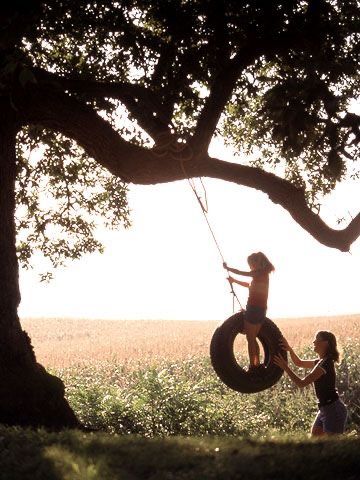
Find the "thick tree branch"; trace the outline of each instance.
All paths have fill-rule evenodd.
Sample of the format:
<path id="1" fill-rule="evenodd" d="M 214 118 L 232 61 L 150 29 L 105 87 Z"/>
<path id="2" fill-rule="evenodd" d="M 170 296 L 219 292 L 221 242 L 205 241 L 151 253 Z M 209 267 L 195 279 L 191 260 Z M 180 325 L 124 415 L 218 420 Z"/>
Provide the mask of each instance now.
<path id="1" fill-rule="evenodd" d="M 341 230 L 337 230 L 330 227 L 315 213 L 309 208 L 306 202 L 303 190 L 296 187 L 291 183 L 272 174 L 256 168 L 222 161 L 217 159 L 211 158 L 207 164 L 203 167 L 201 175 L 225 180 L 259 190 L 266 194 L 272 202 L 281 205 L 299 225 L 321 243 L 329 247 L 336 248 L 344 252 L 348 252 L 352 243 L 360 236 L 360 213 L 353 219 L 347 227 Z"/>
<path id="2" fill-rule="evenodd" d="M 217 70 L 222 68 L 226 65 L 228 57 L 230 59 L 231 47 L 228 36 L 228 19 L 226 15 L 225 0 L 211 0 L 208 5 L 207 18 L 208 23 L 213 30 L 215 36 L 210 37 L 209 44 L 210 48 L 213 41 L 214 47 L 214 65 Z"/>
<path id="3" fill-rule="evenodd" d="M 43 84 L 48 84 L 54 87 L 60 87 L 71 92 L 75 92 L 84 95 L 88 98 L 113 98 L 121 101 L 143 129 L 153 138 L 156 139 L 157 135 L 165 131 L 169 131 L 168 120 L 168 116 L 165 112 L 165 108 L 159 101 L 158 95 L 149 88 L 139 85 L 123 82 L 104 82 L 79 78 L 66 78 L 56 74 L 51 73 L 41 69 L 35 69 L 34 72 L 39 82 Z"/>
<path id="4" fill-rule="evenodd" d="M 60 91 L 55 91 L 51 88 L 40 88 L 35 85 L 13 97 L 14 104 L 18 110 L 18 120 L 20 124 L 35 124 L 61 133 L 68 137 L 73 139 L 85 150 L 87 154 L 95 159 L 113 174 L 127 182 L 142 183 L 146 184 L 155 183 L 154 178 L 161 182 L 165 182 L 169 176 L 173 180 L 179 170 L 179 165 L 176 161 L 171 165 L 163 156 L 155 155 L 148 149 L 127 142 L 116 132 L 108 122 L 98 115 L 96 111 L 86 104 Z M 160 178 L 162 170 L 164 178 Z"/>
<path id="5" fill-rule="evenodd" d="M 191 144 L 194 151 L 197 155 L 203 155 L 207 150 L 218 122 L 226 104 L 230 99 L 236 83 L 242 70 L 248 66 L 257 58 L 259 51 L 257 46 L 252 45 L 248 47 L 244 47 L 228 65 L 217 76 L 212 85 L 210 94 L 206 101 L 197 123 L 197 127 L 191 140 Z"/>
<path id="6" fill-rule="evenodd" d="M 206 153 L 215 130 L 221 115 L 224 110 L 226 105 L 230 100 L 238 79 L 242 72 L 256 60 L 263 55 L 268 56 L 272 56 L 278 52 L 287 51 L 304 41 L 304 37 L 295 31 L 291 30 L 290 25 L 287 32 L 282 32 L 275 37 L 257 39 L 255 35 L 253 39 L 250 38 L 247 44 L 239 49 L 238 53 L 234 56 L 214 79 L 211 88 L 210 94 L 207 98 L 198 120 L 195 132 L 191 140 L 191 144 L 195 153 L 200 156 Z"/>
<path id="7" fill-rule="evenodd" d="M 204 176 L 225 180 L 259 190 L 268 195 L 271 201 L 280 205 L 290 213 L 294 220 L 322 244 L 344 251 L 348 251 L 352 242 L 356 240 L 360 234 L 360 213 L 344 230 L 336 230 L 328 226 L 307 206 L 303 191 L 285 180 L 257 168 L 240 165 L 205 156 L 184 162 L 185 169 L 181 166 L 182 154 L 181 150 L 171 156 L 160 154 L 155 150 L 151 150 L 131 144 L 122 139 L 117 132 L 90 107 L 67 95 L 44 90 L 33 87 L 32 94 L 16 98 L 17 104 L 22 113 L 21 123 L 33 123 L 59 132 L 75 140 L 92 157 L 113 174 L 126 181 L 138 184 L 148 184 L 165 183 L 189 177 Z"/>

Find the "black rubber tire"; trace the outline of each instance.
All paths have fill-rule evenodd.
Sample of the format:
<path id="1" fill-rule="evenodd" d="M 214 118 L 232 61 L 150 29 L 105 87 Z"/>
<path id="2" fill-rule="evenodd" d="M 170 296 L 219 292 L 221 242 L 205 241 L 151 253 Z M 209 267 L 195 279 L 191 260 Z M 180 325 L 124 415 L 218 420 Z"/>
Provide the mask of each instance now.
<path id="1" fill-rule="evenodd" d="M 266 318 L 264 323 L 259 331 L 258 338 L 263 347 L 264 353 L 264 360 L 263 367 L 260 371 L 249 372 L 243 369 L 237 362 L 234 353 L 234 342 L 236 337 L 239 333 L 243 334 L 244 320 L 244 312 L 242 311 L 233 315 L 222 323 L 215 331 L 212 338 L 210 346 L 210 355 L 212 364 L 215 371 L 219 377 L 227 386 L 236 391 L 244 393 L 255 393 L 269 388 L 278 382 L 283 373 L 282 369 L 275 365 L 272 361 L 273 356 L 279 353 L 285 358 L 287 358 L 287 352 L 280 347 L 280 339 L 282 335 L 279 329 L 270 319 Z"/>

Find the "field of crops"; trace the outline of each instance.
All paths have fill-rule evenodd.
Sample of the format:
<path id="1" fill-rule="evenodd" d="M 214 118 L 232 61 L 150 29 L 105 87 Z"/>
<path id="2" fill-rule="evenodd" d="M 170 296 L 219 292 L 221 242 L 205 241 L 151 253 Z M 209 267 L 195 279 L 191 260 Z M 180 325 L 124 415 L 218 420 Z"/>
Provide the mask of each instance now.
<path id="1" fill-rule="evenodd" d="M 84 362 L 113 361 L 132 363 L 144 362 L 153 364 L 162 360 L 177 360 L 208 355 L 210 339 L 218 323 L 213 321 L 134 320 L 132 321 L 69 319 L 56 318 L 44 319 L 22 319 L 22 326 L 30 334 L 39 362 L 48 367 L 61 368 Z M 333 331 L 338 338 L 340 345 L 360 337 L 360 314 L 337 317 L 323 317 L 274 320 L 290 343 L 296 349 L 302 349 L 312 344 L 314 333 L 319 329 Z M 243 336 L 239 340 L 238 349 L 246 351 L 246 346 Z"/>
<path id="2" fill-rule="evenodd" d="M 302 434 L 310 429 L 317 408 L 312 386 L 300 390 L 284 375 L 277 385 L 266 391 L 251 395 L 238 394 L 221 383 L 211 367 L 208 350 L 211 337 L 216 326 L 215 322 L 71 320 L 67 319 L 25 319 L 22 324 L 31 336 L 39 361 L 64 380 L 68 400 L 83 423 L 90 427 L 116 433 L 136 433 L 147 437 L 173 435 L 229 435 L 258 437 L 293 433 Z M 315 332 L 320 329 L 329 329 L 337 335 L 342 349 L 342 359 L 337 368 L 339 392 L 349 409 L 348 433 L 356 436 L 360 431 L 360 369 L 358 363 L 360 352 L 359 332 L 360 315 L 353 316 L 279 320 L 275 322 L 303 358 L 313 358 L 312 341 Z M 243 335 L 235 347 L 240 349 L 239 359 L 241 363 L 247 364 L 246 344 Z"/>

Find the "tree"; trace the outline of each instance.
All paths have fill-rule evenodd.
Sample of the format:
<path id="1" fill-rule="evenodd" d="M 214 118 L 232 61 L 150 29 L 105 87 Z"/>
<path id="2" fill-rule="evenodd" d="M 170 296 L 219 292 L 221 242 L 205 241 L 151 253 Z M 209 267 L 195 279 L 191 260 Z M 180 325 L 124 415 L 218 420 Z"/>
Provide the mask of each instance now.
<path id="1" fill-rule="evenodd" d="M 0 152 L 0 286 L 2 387 L 0 399 L 0 422 L 58 427 L 79 425 L 65 399 L 62 382 L 46 373 L 37 363 L 28 336 L 21 328 L 17 313 L 20 297 L 18 283 L 18 261 L 28 264 L 34 251 L 40 249 L 56 266 L 67 258 L 78 258 L 81 254 L 101 248 L 92 233 L 95 223 L 92 215 L 101 215 L 112 226 L 129 223 L 126 199 L 126 183 L 152 184 L 199 176 L 214 177 L 261 190 L 290 213 L 293 219 L 324 245 L 346 251 L 360 233 L 360 213 L 343 229 L 335 230 L 324 223 L 319 214 L 321 198 L 347 177 L 358 178 L 360 119 L 354 106 L 359 97 L 359 8 L 356 0 L 252 0 L 247 2 L 238 0 L 89 0 L 85 2 L 40 0 L 6 2 L 0 15 L 0 110 L 2 114 Z M 208 149 L 211 139 L 219 135 L 238 152 L 250 154 L 255 160 L 243 164 L 211 158 Z M 31 160 L 29 152 L 40 144 L 44 155 Z M 50 206 L 41 202 L 44 192 L 53 199 Z"/>

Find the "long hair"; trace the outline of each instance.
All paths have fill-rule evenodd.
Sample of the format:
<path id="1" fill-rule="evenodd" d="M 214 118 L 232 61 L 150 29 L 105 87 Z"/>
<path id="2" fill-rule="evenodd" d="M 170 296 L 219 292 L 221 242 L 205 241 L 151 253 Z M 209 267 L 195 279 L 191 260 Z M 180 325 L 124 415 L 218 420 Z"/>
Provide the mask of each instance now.
<path id="1" fill-rule="evenodd" d="M 269 260 L 264 253 L 260 252 L 256 252 L 248 256 L 247 260 L 250 265 L 250 263 L 254 265 L 255 265 L 257 269 L 262 270 L 263 270 L 268 273 L 269 273 L 275 270 L 275 268 L 271 262 Z"/>
<path id="2" fill-rule="evenodd" d="M 327 341 L 328 345 L 328 348 L 326 354 L 329 357 L 334 361 L 338 363 L 340 356 L 338 349 L 337 342 L 336 338 L 334 334 L 328 331 L 320 331 L 316 334 L 322 338 L 320 339 Z"/>

